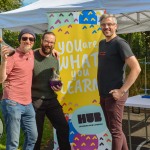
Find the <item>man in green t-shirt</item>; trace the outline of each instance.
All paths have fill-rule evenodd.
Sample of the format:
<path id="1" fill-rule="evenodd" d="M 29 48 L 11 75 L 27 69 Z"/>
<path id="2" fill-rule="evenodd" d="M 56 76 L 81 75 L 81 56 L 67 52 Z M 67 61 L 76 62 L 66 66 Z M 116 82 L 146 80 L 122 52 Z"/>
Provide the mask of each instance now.
<path id="1" fill-rule="evenodd" d="M 52 55 L 52 51 L 53 51 L 56 39 L 55 34 L 52 32 L 47 32 L 43 34 L 41 42 L 41 48 L 35 51 L 34 54 L 35 59 L 34 60 L 34 67 L 32 85 L 32 97 L 33 103 L 36 113 L 36 118 L 38 133 L 38 139 L 35 145 L 35 146 L 34 150 L 40 150 L 41 140 L 42 138 L 43 128 L 45 116 L 47 116 L 53 126 L 56 130 L 57 138 L 60 150 L 71 150 L 70 144 L 69 141 L 69 126 L 66 120 L 63 112 L 62 107 L 57 99 L 57 96 L 56 91 L 62 90 L 61 89 L 61 84 L 56 86 L 50 86 L 49 82 L 53 75 L 54 71 L 54 69 L 58 75 L 59 73 L 59 63 L 57 58 Z"/>

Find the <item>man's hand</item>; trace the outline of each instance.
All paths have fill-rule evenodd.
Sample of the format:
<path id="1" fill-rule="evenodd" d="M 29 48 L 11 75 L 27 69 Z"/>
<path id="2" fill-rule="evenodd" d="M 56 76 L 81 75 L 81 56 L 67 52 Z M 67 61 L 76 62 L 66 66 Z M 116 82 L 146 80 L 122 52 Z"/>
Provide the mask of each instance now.
<path id="1" fill-rule="evenodd" d="M 56 92 L 61 90 L 62 86 L 57 86 L 59 85 L 55 86 L 51 86 L 51 87 L 55 92 L 56 90 Z"/>
<path id="2" fill-rule="evenodd" d="M 9 53 L 10 51 L 9 47 L 7 46 L 2 46 L 1 51 L 1 53 L 2 61 L 6 61 Z"/>
<path id="3" fill-rule="evenodd" d="M 52 55 L 58 59 L 59 59 L 59 52 L 57 50 L 53 49 L 52 51 Z"/>
<path id="4" fill-rule="evenodd" d="M 127 92 L 125 92 L 120 89 L 116 89 L 112 90 L 108 93 L 112 94 L 113 98 L 116 100 L 122 99 L 120 98 L 123 96 L 125 96 L 123 95 Z"/>

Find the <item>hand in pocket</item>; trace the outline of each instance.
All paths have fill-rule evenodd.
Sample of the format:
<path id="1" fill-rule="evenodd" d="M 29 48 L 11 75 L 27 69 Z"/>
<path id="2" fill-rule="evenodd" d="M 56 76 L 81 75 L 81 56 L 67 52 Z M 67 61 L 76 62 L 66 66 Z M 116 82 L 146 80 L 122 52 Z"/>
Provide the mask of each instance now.
<path id="1" fill-rule="evenodd" d="M 33 105 L 35 109 L 35 110 L 39 108 L 40 108 L 41 104 L 42 106 L 43 100 L 41 99 L 37 99 L 39 100 L 33 100 Z"/>

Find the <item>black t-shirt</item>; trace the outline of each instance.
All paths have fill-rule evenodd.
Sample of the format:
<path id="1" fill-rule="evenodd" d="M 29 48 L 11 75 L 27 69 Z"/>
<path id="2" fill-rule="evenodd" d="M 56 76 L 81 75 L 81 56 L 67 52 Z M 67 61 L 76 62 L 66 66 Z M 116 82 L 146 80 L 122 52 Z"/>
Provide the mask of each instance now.
<path id="1" fill-rule="evenodd" d="M 123 85 L 124 79 L 125 61 L 126 58 L 134 55 L 128 43 L 123 39 L 118 36 L 115 37 L 115 38 L 108 42 L 105 40 L 100 41 L 99 45 L 98 62 L 98 83 L 99 93 L 103 98 L 112 96 L 108 93 L 113 89 L 118 89 Z"/>

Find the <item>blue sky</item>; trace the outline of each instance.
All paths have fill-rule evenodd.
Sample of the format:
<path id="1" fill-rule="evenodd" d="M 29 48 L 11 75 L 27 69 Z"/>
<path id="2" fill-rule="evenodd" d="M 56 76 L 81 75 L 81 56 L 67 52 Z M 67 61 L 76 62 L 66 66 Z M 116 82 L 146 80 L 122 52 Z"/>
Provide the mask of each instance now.
<path id="1" fill-rule="evenodd" d="M 22 0 L 23 6 L 25 6 L 35 2 L 39 0 Z"/>

